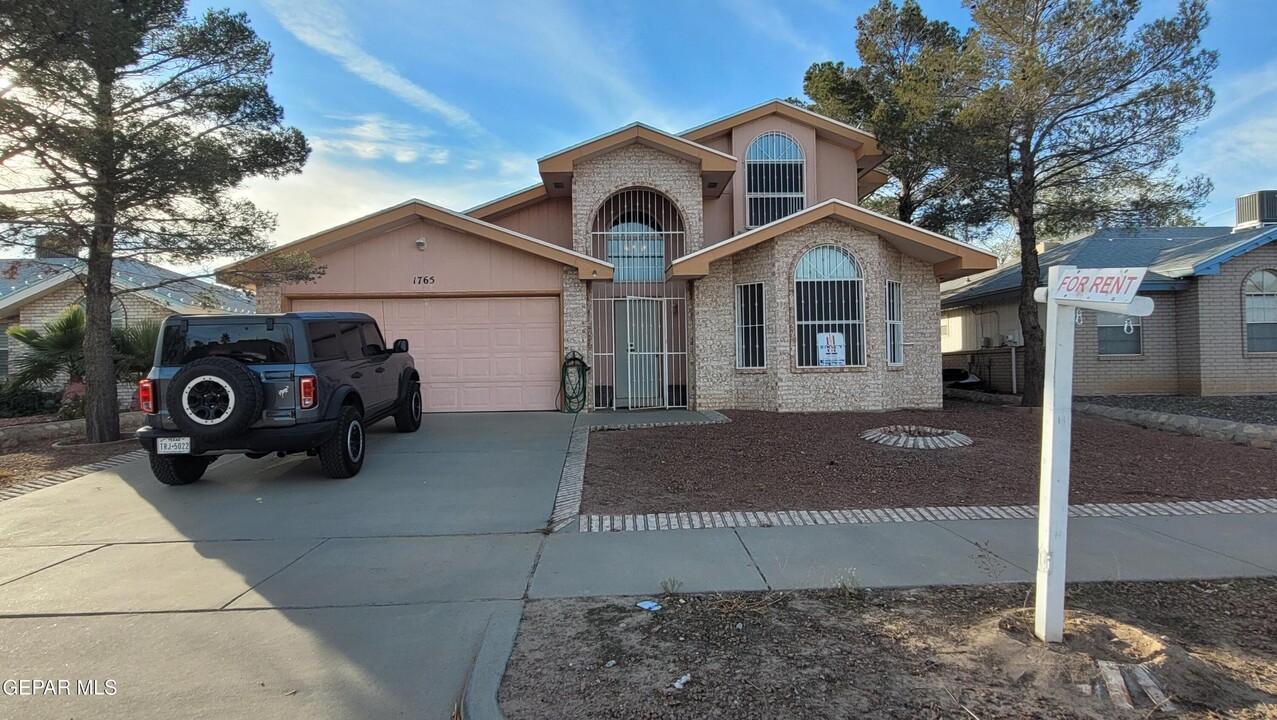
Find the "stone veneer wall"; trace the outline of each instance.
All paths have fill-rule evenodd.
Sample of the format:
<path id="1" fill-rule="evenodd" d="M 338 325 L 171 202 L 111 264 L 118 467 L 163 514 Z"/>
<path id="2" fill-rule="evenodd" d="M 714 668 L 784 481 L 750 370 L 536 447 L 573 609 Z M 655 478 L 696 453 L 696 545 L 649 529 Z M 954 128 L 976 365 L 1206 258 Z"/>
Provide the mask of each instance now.
<path id="1" fill-rule="evenodd" d="M 879 410 L 898 408 L 937 408 L 942 405 L 939 327 L 939 285 L 929 264 L 905 256 L 878 238 L 836 220 L 825 220 L 799 229 L 711 265 L 709 276 L 694 282 L 692 311 L 695 327 L 692 370 L 695 378 L 695 404 L 698 409 L 743 408 L 786 411 Z M 866 366 L 858 368 L 797 368 L 794 356 L 793 269 L 800 256 L 812 247 L 831 243 L 850 251 L 860 266 L 864 280 L 865 302 Z M 758 281 L 764 282 L 767 366 L 764 370 L 736 370 L 735 365 L 735 284 Z M 885 357 L 885 280 L 900 280 L 904 292 L 905 362 L 901 367 L 888 366 Z"/>
<path id="2" fill-rule="evenodd" d="M 272 284 L 264 284 L 258 286 L 256 290 L 256 312 L 259 314 L 265 314 L 278 313 L 282 312 L 282 294 L 278 285 Z"/>
<path id="3" fill-rule="evenodd" d="M 578 163 L 574 166 L 572 196 L 573 250 L 593 256 L 591 232 L 595 213 L 605 200 L 619 190 L 635 187 L 645 187 L 657 190 L 673 201 L 678 208 L 684 224 L 684 254 L 699 249 L 703 243 L 703 202 L 699 167 L 693 163 L 644 145 L 632 144 Z M 590 302 L 592 288 L 578 279 L 574 270 L 565 275 L 563 297 L 565 349 L 578 349 L 591 363 Z M 594 410 L 593 378 L 591 378 L 587 409 Z M 696 330 L 689 321 L 689 338 L 695 337 Z M 693 383 L 689 367 L 689 384 Z"/>

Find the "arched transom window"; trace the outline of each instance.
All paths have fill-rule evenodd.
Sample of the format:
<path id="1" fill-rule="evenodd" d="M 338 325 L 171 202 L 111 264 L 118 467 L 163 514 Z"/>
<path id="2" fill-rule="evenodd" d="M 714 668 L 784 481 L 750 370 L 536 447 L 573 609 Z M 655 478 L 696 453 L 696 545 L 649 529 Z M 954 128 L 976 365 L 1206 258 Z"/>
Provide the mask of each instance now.
<path id="1" fill-rule="evenodd" d="M 1244 318 L 1247 351 L 1255 353 L 1277 353 L 1277 270 L 1269 269 L 1259 269 L 1249 275 L 1243 286 Z"/>
<path id="2" fill-rule="evenodd" d="M 838 246 L 826 245 L 809 250 L 799 261 L 795 270 L 795 310 L 797 363 L 799 367 L 826 367 L 859 366 L 865 364 L 864 304 L 863 277 L 859 266 L 850 254 Z"/>
<path id="3" fill-rule="evenodd" d="M 595 256 L 615 264 L 614 281 L 620 283 L 663 283 L 667 261 L 683 254 L 684 228 L 682 218 L 676 206 L 661 193 L 645 188 L 629 188 L 613 194 L 601 205 L 596 215 L 592 232 Z"/>
<path id="4" fill-rule="evenodd" d="M 780 132 L 767 132 L 755 139 L 748 148 L 746 159 L 746 181 L 747 223 L 749 227 L 762 226 L 802 210 L 805 204 L 804 167 L 804 155 L 801 147 L 790 135 Z"/>

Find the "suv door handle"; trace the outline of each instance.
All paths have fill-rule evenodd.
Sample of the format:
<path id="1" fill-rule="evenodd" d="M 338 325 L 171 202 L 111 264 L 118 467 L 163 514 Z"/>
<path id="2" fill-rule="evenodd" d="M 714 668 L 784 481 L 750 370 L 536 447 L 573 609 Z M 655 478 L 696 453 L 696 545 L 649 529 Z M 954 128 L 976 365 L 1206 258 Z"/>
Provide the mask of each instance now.
<path id="1" fill-rule="evenodd" d="M 353 379 L 358 379 L 362 377 L 364 373 L 357 371 L 353 373 L 349 376 Z"/>
<path id="2" fill-rule="evenodd" d="M 374 371 L 377 373 L 382 373 L 386 370 L 385 369 L 384 367 L 379 367 Z"/>

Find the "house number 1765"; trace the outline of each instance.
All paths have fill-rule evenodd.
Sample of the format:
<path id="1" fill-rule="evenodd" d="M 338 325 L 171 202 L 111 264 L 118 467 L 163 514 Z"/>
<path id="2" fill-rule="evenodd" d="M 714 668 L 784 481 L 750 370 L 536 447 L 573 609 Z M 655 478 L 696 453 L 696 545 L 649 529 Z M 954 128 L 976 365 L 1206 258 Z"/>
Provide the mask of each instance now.
<path id="1" fill-rule="evenodd" d="M 420 275 L 412 277 L 412 285 L 430 285 L 435 283 L 435 276 L 431 275 L 427 276 Z"/>

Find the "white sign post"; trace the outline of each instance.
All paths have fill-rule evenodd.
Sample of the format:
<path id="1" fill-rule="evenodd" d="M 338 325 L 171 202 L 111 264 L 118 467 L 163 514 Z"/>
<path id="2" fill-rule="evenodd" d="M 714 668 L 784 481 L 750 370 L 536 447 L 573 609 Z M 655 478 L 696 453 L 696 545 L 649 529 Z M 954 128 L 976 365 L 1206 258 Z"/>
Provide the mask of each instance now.
<path id="1" fill-rule="evenodd" d="M 1035 291 L 1035 301 L 1047 303 L 1045 378 L 1042 417 L 1038 551 L 1036 580 L 1035 635 L 1047 642 L 1062 642 L 1063 636 L 1073 380 L 1075 314 L 1082 308 L 1141 317 L 1151 314 L 1154 305 L 1150 299 L 1135 295 L 1148 268 L 1082 269 L 1066 266 L 1049 268 L 1047 287 Z"/>

